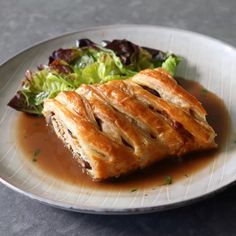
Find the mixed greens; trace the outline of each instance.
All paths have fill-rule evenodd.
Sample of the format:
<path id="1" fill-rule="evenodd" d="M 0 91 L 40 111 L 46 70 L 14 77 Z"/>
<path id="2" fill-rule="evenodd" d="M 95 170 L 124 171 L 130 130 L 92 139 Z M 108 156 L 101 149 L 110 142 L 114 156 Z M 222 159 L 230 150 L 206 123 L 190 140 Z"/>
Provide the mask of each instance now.
<path id="1" fill-rule="evenodd" d="M 95 43 L 88 39 L 77 40 L 76 48 L 63 49 L 59 49 L 53 52 L 49 59 L 48 65 L 40 65 L 36 72 L 26 71 L 25 78 L 22 83 L 22 87 L 10 101 L 8 105 L 17 110 L 28 113 L 40 115 L 43 108 L 43 103 L 45 99 L 55 97 L 59 92 L 64 91 L 74 90 L 82 84 L 88 84 L 103 83 L 112 80 L 121 80 L 126 79 L 134 75 L 143 69 L 150 68 L 162 67 L 171 74 L 174 75 L 176 67 L 180 60 L 178 56 L 157 50 L 139 46 L 127 40 L 102 41 L 101 45 Z"/>

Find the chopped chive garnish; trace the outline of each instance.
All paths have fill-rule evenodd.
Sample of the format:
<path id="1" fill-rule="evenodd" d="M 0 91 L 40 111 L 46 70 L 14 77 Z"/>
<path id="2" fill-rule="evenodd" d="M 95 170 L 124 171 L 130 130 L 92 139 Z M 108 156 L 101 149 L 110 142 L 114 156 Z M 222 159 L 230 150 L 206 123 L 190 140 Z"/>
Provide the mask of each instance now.
<path id="1" fill-rule="evenodd" d="M 37 149 L 35 149 L 33 153 L 33 157 L 32 161 L 35 162 L 37 161 L 37 158 L 41 151 L 38 147 Z"/>
<path id="2" fill-rule="evenodd" d="M 132 189 L 131 192 L 133 192 L 137 191 L 137 189 Z"/>
<path id="3" fill-rule="evenodd" d="M 34 150 L 36 151 L 33 152 L 33 156 L 36 157 L 40 154 L 41 150 L 38 148 Z"/>
<path id="4" fill-rule="evenodd" d="M 208 91 L 206 88 L 202 88 L 201 91 L 201 93 L 205 95 L 206 93 L 207 95 Z"/>
<path id="5" fill-rule="evenodd" d="M 172 177 L 170 176 L 165 176 L 164 183 L 164 185 L 168 185 L 172 184 Z"/>

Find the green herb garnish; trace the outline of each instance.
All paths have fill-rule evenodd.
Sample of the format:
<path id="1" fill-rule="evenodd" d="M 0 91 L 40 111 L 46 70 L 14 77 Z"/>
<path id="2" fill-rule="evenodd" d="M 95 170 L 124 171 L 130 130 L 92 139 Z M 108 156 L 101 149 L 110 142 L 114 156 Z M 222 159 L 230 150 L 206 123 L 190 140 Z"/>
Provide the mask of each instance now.
<path id="1" fill-rule="evenodd" d="M 168 185 L 172 184 L 172 177 L 170 176 L 165 176 L 164 181 L 164 185 Z"/>
<path id="2" fill-rule="evenodd" d="M 38 148 L 34 150 L 36 151 L 33 152 L 33 156 L 36 157 L 40 154 L 41 150 Z"/>
<path id="3" fill-rule="evenodd" d="M 136 192 L 138 190 L 136 189 L 132 189 L 131 192 Z"/>
<path id="4" fill-rule="evenodd" d="M 35 162 L 37 161 L 37 158 L 40 154 L 41 150 L 38 148 L 36 149 L 35 149 L 33 153 L 33 157 L 32 161 Z"/>
<path id="5" fill-rule="evenodd" d="M 37 158 L 41 151 L 39 148 L 36 148 L 33 153 L 33 157 L 32 161 L 35 162 L 37 161 Z"/>
<path id="6" fill-rule="evenodd" d="M 202 88 L 201 91 L 202 95 L 206 95 L 209 91 L 205 88 Z"/>

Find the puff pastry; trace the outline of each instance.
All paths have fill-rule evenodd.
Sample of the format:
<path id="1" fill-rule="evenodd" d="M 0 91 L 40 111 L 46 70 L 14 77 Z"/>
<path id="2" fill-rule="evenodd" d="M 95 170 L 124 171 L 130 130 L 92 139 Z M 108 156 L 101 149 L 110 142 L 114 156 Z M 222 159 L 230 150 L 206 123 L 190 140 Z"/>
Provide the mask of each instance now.
<path id="1" fill-rule="evenodd" d="M 73 156 L 79 161 L 85 171 L 95 180 L 102 180 L 111 177 L 116 177 L 147 166 L 159 160 L 169 157 L 181 156 L 189 152 L 200 150 L 215 148 L 217 146 L 214 140 L 216 134 L 206 121 L 206 112 L 197 99 L 191 95 L 180 86 L 176 82 L 169 74 L 162 69 L 158 68 L 153 70 L 149 69 L 144 70 L 128 80 L 118 81 L 111 81 L 104 84 L 90 85 L 82 85 L 75 91 L 62 92 L 53 99 L 45 100 L 43 113 L 49 123 L 51 123 L 58 137 L 62 139 L 66 146 L 73 152 Z"/>

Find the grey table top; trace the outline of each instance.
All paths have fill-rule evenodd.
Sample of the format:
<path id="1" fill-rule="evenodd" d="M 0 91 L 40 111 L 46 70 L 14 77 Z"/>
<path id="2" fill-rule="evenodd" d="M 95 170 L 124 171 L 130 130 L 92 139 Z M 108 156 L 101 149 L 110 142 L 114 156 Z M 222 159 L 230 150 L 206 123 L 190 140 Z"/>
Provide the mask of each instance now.
<path id="1" fill-rule="evenodd" d="M 129 0 L 99 0 L 95 1 L 89 0 L 73 0 L 69 1 L 57 0 L 46 1 L 42 0 L 0 0 L 0 64 L 23 49 L 37 42 L 76 30 L 82 27 L 113 24 L 122 23 L 147 24 L 160 25 L 180 28 L 194 31 L 209 35 L 236 46 L 236 35 L 235 31 L 236 19 L 236 1 L 232 0 L 172 0 L 168 1 L 164 0 Z M 236 185 L 213 197 L 190 206 L 164 212 L 132 216 L 104 216 L 74 213 L 48 207 L 15 192 L 0 184 L 0 236 L 11 235 L 109 235 L 217 235 L 236 235 Z"/>

